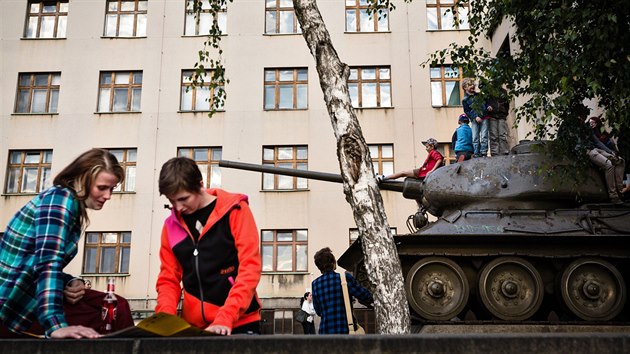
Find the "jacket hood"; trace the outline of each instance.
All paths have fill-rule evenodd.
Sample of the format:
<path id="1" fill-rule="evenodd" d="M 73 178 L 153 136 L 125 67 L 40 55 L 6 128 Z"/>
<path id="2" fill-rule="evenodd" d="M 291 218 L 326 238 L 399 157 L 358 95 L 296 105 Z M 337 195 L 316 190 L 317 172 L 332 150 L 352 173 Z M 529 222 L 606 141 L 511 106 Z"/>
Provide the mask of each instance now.
<path id="1" fill-rule="evenodd" d="M 238 207 L 241 202 L 248 203 L 248 196 L 240 193 L 231 193 L 218 188 L 212 188 L 210 189 L 206 189 L 206 192 L 211 195 L 216 197 L 215 202 L 215 206 L 204 228 L 200 234 L 202 234 L 211 227 L 215 222 L 219 220 L 232 209 Z M 173 209 L 170 216 L 165 221 L 165 226 L 169 227 L 169 229 L 178 228 L 187 233 L 188 233 L 187 229 L 183 220 L 182 215 Z"/>

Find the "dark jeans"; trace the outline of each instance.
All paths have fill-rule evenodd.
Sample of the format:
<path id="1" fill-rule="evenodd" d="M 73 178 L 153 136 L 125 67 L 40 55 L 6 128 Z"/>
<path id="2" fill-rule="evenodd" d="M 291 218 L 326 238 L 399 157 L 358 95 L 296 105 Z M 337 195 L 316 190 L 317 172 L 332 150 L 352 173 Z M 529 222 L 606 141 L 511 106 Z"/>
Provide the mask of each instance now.
<path id="1" fill-rule="evenodd" d="M 315 327 L 314 322 L 310 322 L 306 321 L 302 323 L 304 334 L 315 334 Z"/>
<path id="2" fill-rule="evenodd" d="M 456 151 L 456 160 L 457 162 L 461 162 L 466 160 L 470 160 L 472 156 L 473 152 L 469 151 Z"/>

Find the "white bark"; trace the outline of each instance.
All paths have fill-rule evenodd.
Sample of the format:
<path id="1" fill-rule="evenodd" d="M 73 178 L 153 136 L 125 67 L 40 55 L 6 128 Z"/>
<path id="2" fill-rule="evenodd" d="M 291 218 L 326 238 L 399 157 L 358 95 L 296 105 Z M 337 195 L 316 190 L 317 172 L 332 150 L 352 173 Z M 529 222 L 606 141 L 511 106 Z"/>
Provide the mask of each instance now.
<path id="1" fill-rule="evenodd" d="M 349 67 L 340 61 L 316 4 L 316 0 L 293 0 L 295 11 L 308 46 L 315 59 L 322 89 L 337 142 L 337 151 L 346 199 L 352 208 L 356 224 L 362 237 L 364 260 L 369 279 L 375 286 L 375 310 L 378 334 L 401 334 L 410 332 L 410 320 L 408 304 L 406 300 L 402 272 L 396 249 L 386 217 L 382 199 L 375 179 L 367 145 L 352 107 L 347 85 Z"/>

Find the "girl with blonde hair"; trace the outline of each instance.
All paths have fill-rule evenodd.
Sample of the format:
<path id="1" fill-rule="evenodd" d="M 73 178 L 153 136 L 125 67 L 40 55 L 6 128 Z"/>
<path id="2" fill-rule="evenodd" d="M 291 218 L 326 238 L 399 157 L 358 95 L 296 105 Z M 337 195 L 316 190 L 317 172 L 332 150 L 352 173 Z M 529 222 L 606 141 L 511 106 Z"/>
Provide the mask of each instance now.
<path id="1" fill-rule="evenodd" d="M 103 149 L 92 149 L 83 153 L 67 166 L 54 178 L 52 186 L 36 196 L 17 212 L 9 222 L 0 243 L 0 337 L 9 337 L 15 334 L 32 333 L 41 327 L 46 337 L 59 338 L 95 338 L 101 336 L 94 328 L 78 325 L 69 325 L 64 310 L 64 300 L 71 305 L 79 303 L 88 290 L 82 280 L 64 273 L 63 268 L 76 256 L 80 237 L 88 222 L 87 209 L 100 210 L 110 198 L 115 187 L 124 180 L 124 171 L 113 154 Z M 119 296 L 119 306 L 128 306 L 127 302 Z M 130 316 L 120 320 L 129 325 Z"/>

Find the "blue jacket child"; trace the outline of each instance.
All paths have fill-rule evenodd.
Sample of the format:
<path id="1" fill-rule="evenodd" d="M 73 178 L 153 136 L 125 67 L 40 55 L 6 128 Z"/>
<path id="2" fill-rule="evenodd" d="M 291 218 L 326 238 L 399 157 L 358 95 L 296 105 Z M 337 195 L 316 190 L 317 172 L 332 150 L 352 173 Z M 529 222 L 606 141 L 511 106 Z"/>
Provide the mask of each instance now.
<path id="1" fill-rule="evenodd" d="M 473 151 L 472 134 L 472 130 L 468 124 L 470 120 L 466 114 L 461 114 L 458 118 L 458 127 L 453 134 L 452 139 L 452 143 L 453 149 L 456 154 L 457 162 L 468 160 L 472 157 Z"/>

